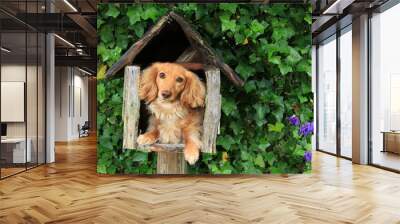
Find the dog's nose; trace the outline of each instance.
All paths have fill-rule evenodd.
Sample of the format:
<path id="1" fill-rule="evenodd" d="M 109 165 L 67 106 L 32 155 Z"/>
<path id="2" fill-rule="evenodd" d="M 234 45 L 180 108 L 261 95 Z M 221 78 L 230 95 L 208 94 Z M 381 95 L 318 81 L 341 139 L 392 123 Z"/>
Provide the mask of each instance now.
<path id="1" fill-rule="evenodd" d="M 164 99 L 165 97 L 165 99 L 170 97 L 171 96 L 171 92 L 169 91 L 162 91 L 161 94 L 163 97 Z"/>

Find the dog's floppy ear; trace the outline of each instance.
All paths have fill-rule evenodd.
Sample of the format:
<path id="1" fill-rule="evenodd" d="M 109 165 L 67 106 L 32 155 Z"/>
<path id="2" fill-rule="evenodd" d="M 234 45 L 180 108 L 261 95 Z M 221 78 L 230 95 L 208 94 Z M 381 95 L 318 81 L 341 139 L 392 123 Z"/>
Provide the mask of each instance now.
<path id="1" fill-rule="evenodd" d="M 158 71 L 157 64 L 155 63 L 150 66 L 143 71 L 140 80 L 140 86 L 139 93 L 140 99 L 146 101 L 144 102 L 149 103 L 151 102 L 157 98 L 158 89 L 156 83 L 156 79 Z"/>
<path id="2" fill-rule="evenodd" d="M 185 87 L 181 95 L 181 102 L 183 105 L 191 108 L 204 107 L 205 99 L 205 94 L 206 92 L 204 84 L 200 80 L 195 74 L 189 71 L 186 71 L 186 75 L 187 79 L 185 85 Z"/>

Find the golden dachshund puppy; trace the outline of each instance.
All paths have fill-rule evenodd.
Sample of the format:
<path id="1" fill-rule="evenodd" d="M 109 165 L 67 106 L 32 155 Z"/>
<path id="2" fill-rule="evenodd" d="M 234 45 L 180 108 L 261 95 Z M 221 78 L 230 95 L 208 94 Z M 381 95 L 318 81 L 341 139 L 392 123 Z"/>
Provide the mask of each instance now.
<path id="1" fill-rule="evenodd" d="M 185 159 L 188 163 L 193 165 L 198 159 L 201 145 L 202 125 L 204 111 L 205 95 L 206 90 L 204 84 L 195 74 L 178 64 L 172 63 L 155 63 L 143 71 L 140 82 L 140 99 L 145 101 L 151 114 L 148 127 L 147 132 L 139 136 L 137 140 L 138 144 L 152 144 L 156 142 L 168 144 L 173 144 L 184 143 L 184 155 Z"/>

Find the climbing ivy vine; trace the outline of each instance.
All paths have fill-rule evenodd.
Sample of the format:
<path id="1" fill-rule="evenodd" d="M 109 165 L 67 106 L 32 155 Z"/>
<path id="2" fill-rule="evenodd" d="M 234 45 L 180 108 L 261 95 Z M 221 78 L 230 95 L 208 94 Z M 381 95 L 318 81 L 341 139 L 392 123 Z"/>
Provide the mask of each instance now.
<path id="1" fill-rule="evenodd" d="M 217 140 L 217 154 L 203 154 L 195 166 L 190 166 L 190 173 L 234 174 L 245 173 L 253 174 L 270 173 L 299 173 L 311 171 L 311 142 L 312 124 L 313 116 L 313 95 L 311 89 L 311 7 L 307 5 L 274 4 L 269 5 L 221 3 L 223 4 L 99 4 L 97 24 L 99 42 L 97 50 L 99 64 L 98 69 L 98 162 L 97 169 L 99 173 L 126 173 L 149 174 L 155 173 L 156 161 L 156 154 L 122 149 L 122 97 L 123 81 L 122 74 L 112 79 L 104 80 L 104 73 L 133 43 L 143 36 L 144 32 L 162 16 L 172 10 L 177 12 L 190 22 L 194 27 L 217 52 L 246 82 L 243 88 L 234 87 L 222 76 L 222 107 L 221 130 Z M 293 122 L 293 118 L 297 118 L 299 122 Z"/>

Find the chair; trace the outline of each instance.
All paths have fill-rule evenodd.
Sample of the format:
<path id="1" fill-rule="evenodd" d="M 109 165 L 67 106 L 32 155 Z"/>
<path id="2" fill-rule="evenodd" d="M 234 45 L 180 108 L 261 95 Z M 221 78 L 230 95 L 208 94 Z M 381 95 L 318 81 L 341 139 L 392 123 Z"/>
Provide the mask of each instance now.
<path id="1" fill-rule="evenodd" d="M 87 137 L 89 134 L 90 125 L 89 121 L 85 121 L 85 123 L 80 127 L 79 123 L 78 126 L 79 138 L 83 137 Z"/>

